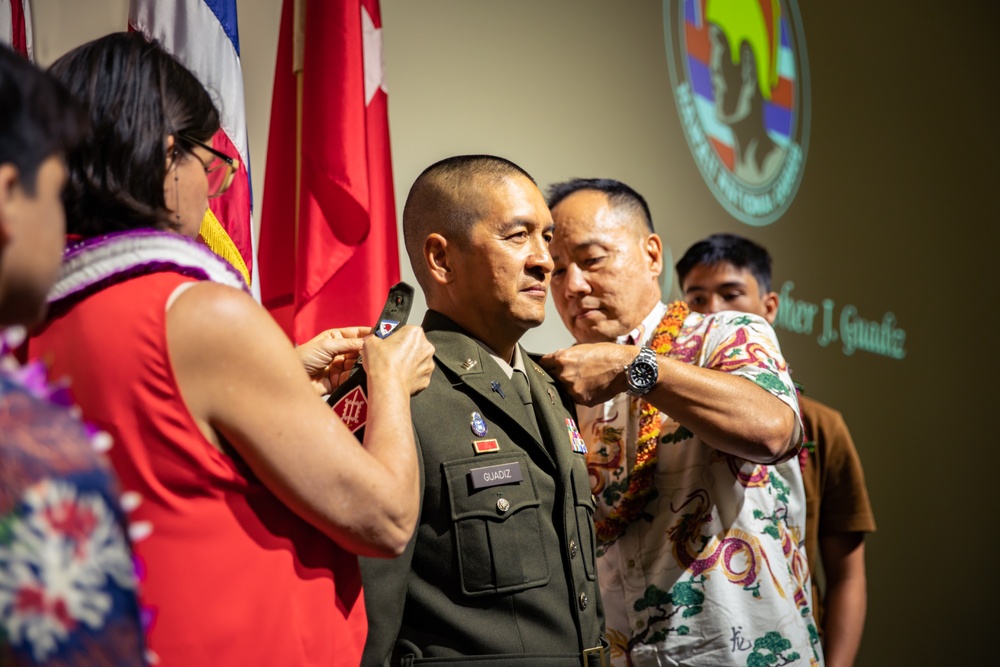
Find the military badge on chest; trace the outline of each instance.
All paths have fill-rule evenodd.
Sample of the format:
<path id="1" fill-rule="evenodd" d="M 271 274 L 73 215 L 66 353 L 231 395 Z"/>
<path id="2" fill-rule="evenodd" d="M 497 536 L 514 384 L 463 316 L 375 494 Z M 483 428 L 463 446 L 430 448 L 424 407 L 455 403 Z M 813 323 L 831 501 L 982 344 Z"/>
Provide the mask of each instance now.
<path id="1" fill-rule="evenodd" d="M 484 439 L 473 440 L 473 450 L 476 455 L 498 452 L 500 448 L 496 439 Z M 473 432 L 477 437 L 482 438 L 488 433 L 488 427 L 484 419 L 479 413 L 475 411 L 471 413 L 471 419 L 470 426 Z"/>
<path id="2" fill-rule="evenodd" d="M 481 440 L 477 440 L 473 442 L 473 447 L 475 454 L 483 454 L 497 452 L 500 450 L 499 445 L 496 439 L 485 439 Z"/>
<path id="3" fill-rule="evenodd" d="M 586 454 L 587 450 L 585 442 L 583 439 L 575 422 L 572 418 L 567 417 L 565 421 L 569 438 L 574 452 L 582 454 Z"/>
<path id="4" fill-rule="evenodd" d="M 488 430 L 487 424 L 480 414 L 474 411 L 471 415 L 471 420 L 470 424 L 472 431 L 477 437 L 482 438 L 487 434 Z"/>

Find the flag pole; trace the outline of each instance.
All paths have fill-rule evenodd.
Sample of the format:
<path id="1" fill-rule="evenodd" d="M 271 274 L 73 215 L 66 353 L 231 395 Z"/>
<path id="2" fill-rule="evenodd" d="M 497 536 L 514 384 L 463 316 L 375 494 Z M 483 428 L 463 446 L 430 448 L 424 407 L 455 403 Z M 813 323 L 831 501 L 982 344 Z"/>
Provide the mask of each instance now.
<path id="1" fill-rule="evenodd" d="M 302 166 L 302 125 L 303 103 L 303 77 L 305 34 L 305 20 L 307 0 L 293 0 L 293 72 L 296 84 L 296 109 L 295 120 L 296 126 L 295 135 L 296 139 L 295 152 L 295 181 L 294 212 L 295 248 L 298 248 L 299 238 Z"/>

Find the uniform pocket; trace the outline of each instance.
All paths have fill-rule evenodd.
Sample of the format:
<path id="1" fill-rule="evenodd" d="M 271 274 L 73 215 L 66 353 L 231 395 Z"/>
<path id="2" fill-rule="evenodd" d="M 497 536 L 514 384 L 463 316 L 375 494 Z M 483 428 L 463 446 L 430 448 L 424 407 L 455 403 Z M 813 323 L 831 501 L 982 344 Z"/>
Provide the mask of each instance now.
<path id="1" fill-rule="evenodd" d="M 576 464 L 571 472 L 575 502 L 575 509 L 578 539 L 586 576 L 591 581 L 596 580 L 596 572 L 594 560 L 596 547 L 593 520 L 595 505 L 590 486 L 590 479 L 584 465 Z"/>
<path id="2" fill-rule="evenodd" d="M 531 474 L 527 457 L 523 452 L 506 455 L 465 459 L 442 464 L 450 501 L 451 517 L 456 538 L 457 557 L 462 592 L 471 596 L 516 592 L 548 583 L 550 577 L 540 522 L 540 502 Z M 519 464 L 523 477 L 521 482 L 474 489 L 469 476 L 470 470 L 487 465 L 510 464 Z"/>

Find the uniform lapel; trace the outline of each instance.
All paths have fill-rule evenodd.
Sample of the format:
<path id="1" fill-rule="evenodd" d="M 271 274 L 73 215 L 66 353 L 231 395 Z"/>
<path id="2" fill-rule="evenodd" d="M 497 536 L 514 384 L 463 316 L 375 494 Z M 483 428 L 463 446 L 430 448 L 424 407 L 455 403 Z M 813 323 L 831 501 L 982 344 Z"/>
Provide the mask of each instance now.
<path id="1" fill-rule="evenodd" d="M 550 445 L 550 454 L 557 460 L 559 468 L 567 476 L 572 466 L 572 444 L 569 438 L 568 425 L 566 421 L 566 410 L 554 379 L 537 364 L 522 347 L 522 357 L 525 364 L 536 415 L 542 435 Z"/>
<path id="2" fill-rule="evenodd" d="M 428 340 L 435 346 L 435 357 L 440 366 L 448 371 L 450 376 L 457 378 L 456 384 L 464 385 L 505 417 L 504 430 L 525 446 L 529 443 L 538 448 L 552 461 L 552 457 L 531 427 L 523 404 L 518 397 L 512 382 L 500 368 L 486 350 L 448 318 L 433 311 L 428 311 L 423 324 Z M 494 390 L 493 382 L 498 382 L 505 396 Z"/>

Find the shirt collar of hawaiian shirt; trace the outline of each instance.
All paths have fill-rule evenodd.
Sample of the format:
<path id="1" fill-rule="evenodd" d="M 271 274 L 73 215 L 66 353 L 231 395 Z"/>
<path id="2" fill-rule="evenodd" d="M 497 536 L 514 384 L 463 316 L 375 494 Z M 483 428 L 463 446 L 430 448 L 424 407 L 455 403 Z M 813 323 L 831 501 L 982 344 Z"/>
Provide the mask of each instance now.
<path id="1" fill-rule="evenodd" d="M 616 339 L 617 344 L 626 345 L 639 345 L 647 343 L 656 327 L 662 319 L 667 309 L 667 304 L 659 301 L 657 304 L 635 329 L 624 335 L 620 336 Z"/>

